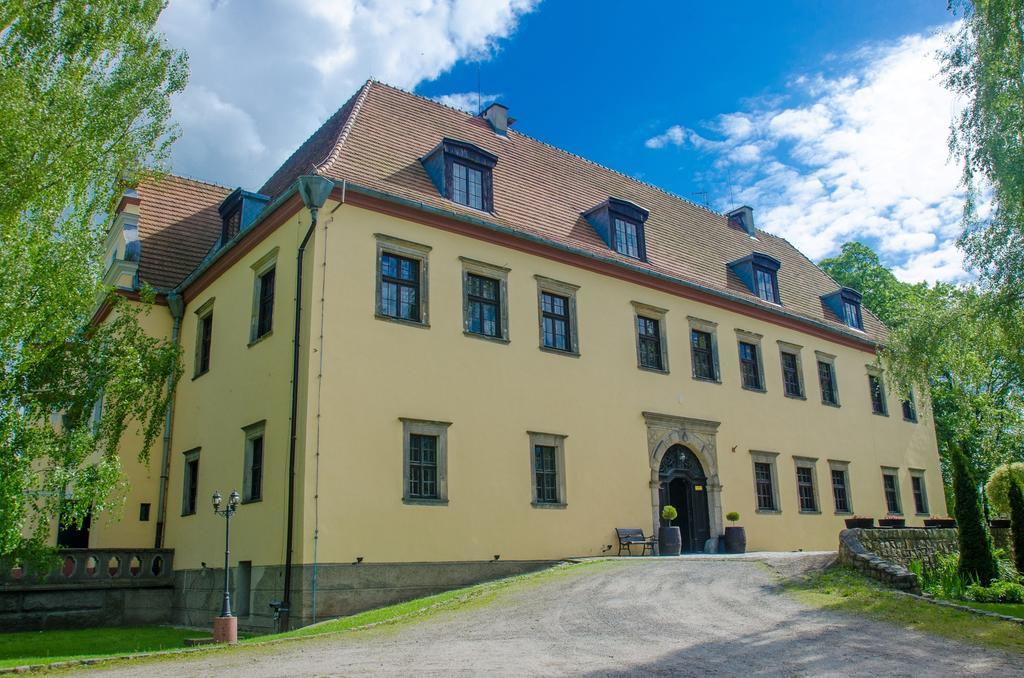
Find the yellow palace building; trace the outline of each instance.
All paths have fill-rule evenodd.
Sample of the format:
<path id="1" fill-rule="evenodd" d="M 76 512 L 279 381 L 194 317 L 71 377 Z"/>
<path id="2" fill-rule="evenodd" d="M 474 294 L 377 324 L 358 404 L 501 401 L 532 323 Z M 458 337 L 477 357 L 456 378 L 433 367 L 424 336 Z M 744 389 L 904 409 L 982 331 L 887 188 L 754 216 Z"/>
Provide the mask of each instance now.
<path id="1" fill-rule="evenodd" d="M 684 552 L 716 548 L 728 511 L 740 512 L 750 550 L 834 549 L 845 517 L 900 514 L 911 524 L 945 510 L 934 427 L 909 394 L 890 393 L 874 356 L 887 331 L 852 289 L 843 289 L 786 241 L 755 228 L 750 207 L 720 214 L 514 131 L 506 108 L 496 103 L 476 117 L 371 80 L 309 138 L 256 193 L 171 176 L 144 183 L 124 197 L 110 231 L 108 280 L 118 294 L 135 299 L 143 283 L 158 289 L 158 304 L 145 319 L 152 334 L 179 342 L 185 361 L 165 435 L 147 467 L 135 461 L 139 441 L 124 439 L 122 451 L 131 488 L 122 517 L 95 516 L 88 536 L 90 547 L 174 548 L 176 620 L 205 624 L 220 605 L 216 564 L 223 553 L 223 523 L 209 506 L 212 492 L 240 491 L 242 502 L 232 524 L 232 569 L 236 611 L 244 627 L 270 627 L 272 600 L 285 601 L 294 625 L 538 566 L 559 558 L 617 553 L 616 527 L 656 532 L 663 504 L 679 509 Z"/>

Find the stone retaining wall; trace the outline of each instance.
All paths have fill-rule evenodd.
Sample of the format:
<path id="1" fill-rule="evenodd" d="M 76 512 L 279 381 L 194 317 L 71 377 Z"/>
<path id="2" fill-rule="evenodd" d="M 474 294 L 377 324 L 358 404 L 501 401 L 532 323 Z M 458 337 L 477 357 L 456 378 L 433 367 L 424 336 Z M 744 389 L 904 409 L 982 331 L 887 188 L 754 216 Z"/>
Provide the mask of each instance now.
<path id="1" fill-rule="evenodd" d="M 910 528 L 878 529 L 857 529 L 858 537 L 861 543 L 867 551 L 906 568 L 914 560 L 920 561 L 929 566 L 935 566 L 938 554 L 946 554 L 958 551 L 957 532 L 956 528 L 937 528 L 919 529 Z"/>
<path id="2" fill-rule="evenodd" d="M 864 574 L 897 589 L 913 593 L 920 593 L 920 587 L 917 577 L 903 565 L 891 561 L 872 551 L 864 542 L 871 543 L 880 548 L 894 552 L 910 553 L 913 548 L 922 548 L 931 541 L 923 540 L 907 543 L 886 534 L 878 535 L 873 533 L 908 532 L 917 532 L 913 530 L 854 529 L 845 529 L 840 532 L 839 545 L 839 559 L 842 563 L 855 568 Z M 932 530 L 920 530 L 920 532 L 928 532 Z"/>

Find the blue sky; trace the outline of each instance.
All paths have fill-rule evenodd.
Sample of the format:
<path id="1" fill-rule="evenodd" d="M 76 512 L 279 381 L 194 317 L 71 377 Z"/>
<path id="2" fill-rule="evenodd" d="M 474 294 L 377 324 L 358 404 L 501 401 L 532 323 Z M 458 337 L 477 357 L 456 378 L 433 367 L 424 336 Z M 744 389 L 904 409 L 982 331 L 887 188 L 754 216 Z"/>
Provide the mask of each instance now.
<path id="1" fill-rule="evenodd" d="M 702 3 L 688 2 L 642 3 L 509 0 L 422 0 L 400 1 L 312 0 L 300 8 L 283 1 L 173 0 L 161 21 L 170 44 L 188 49 L 193 70 L 189 90 L 174 103 L 182 135 L 172 157 L 171 170 L 213 181 L 254 188 L 369 76 L 475 111 L 476 94 L 508 104 L 520 131 L 719 210 L 750 203 L 759 226 L 789 239 L 814 260 L 835 252 L 841 243 L 856 238 L 870 243 L 904 280 L 955 280 L 963 277 L 962 259 L 954 246 L 962 203 L 956 166 L 946 161 L 946 135 L 956 102 L 941 86 L 935 54 L 953 21 L 942 0 Z"/>

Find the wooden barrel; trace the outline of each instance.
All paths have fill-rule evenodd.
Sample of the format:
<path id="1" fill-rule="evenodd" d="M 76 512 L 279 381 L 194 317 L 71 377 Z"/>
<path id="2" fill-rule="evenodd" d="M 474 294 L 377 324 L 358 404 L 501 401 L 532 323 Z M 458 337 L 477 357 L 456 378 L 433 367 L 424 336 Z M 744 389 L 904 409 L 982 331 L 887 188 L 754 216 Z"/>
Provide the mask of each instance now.
<path id="1" fill-rule="evenodd" d="M 724 537 L 726 553 L 738 554 L 745 553 L 746 545 L 745 529 L 742 527 L 726 527 Z"/>

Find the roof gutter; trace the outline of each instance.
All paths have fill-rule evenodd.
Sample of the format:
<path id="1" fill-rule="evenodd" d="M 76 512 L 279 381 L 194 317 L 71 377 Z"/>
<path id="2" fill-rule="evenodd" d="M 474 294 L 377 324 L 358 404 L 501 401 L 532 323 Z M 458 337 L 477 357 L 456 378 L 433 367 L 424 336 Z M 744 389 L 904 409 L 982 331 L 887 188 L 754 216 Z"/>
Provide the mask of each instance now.
<path id="1" fill-rule="evenodd" d="M 563 252 L 636 273 L 747 307 L 751 309 L 786 318 L 876 349 L 883 345 L 878 341 L 858 333 L 848 332 L 819 321 L 781 309 L 765 307 L 750 300 L 684 279 L 654 271 L 609 257 L 605 257 L 543 237 L 520 231 L 485 220 L 393 195 L 346 181 L 348 191 L 479 227 L 498 234 L 542 245 Z"/>
<path id="2" fill-rule="evenodd" d="M 282 602 L 279 612 L 280 630 L 285 631 L 290 628 L 290 608 L 293 556 L 295 487 L 300 358 L 302 280 L 304 251 L 316 228 L 318 211 L 325 203 L 334 187 L 334 181 L 320 176 L 300 176 L 295 184 L 305 206 L 309 209 L 311 217 L 310 224 L 296 252 L 296 271 L 291 391 L 287 505 L 286 554 Z"/>

